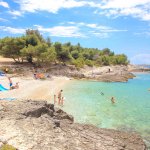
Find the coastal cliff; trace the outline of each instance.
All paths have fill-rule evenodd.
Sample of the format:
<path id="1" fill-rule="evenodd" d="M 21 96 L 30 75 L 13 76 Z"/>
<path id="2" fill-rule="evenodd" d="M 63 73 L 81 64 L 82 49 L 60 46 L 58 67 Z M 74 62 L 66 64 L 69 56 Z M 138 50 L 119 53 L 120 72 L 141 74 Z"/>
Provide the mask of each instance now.
<path id="1" fill-rule="evenodd" d="M 130 133 L 118 131 L 110 129 L 101 129 L 96 127 L 92 125 L 89 125 L 74 123 L 74 118 L 66 113 L 62 110 L 58 108 L 55 108 L 53 104 L 48 104 L 47 102 L 43 101 L 19 100 L 14 101 L 0 101 L 0 147 L 7 143 L 15 147 L 19 150 L 130 150 L 146 150 L 146 146 L 142 139 L 138 134 L 134 133 Z"/>

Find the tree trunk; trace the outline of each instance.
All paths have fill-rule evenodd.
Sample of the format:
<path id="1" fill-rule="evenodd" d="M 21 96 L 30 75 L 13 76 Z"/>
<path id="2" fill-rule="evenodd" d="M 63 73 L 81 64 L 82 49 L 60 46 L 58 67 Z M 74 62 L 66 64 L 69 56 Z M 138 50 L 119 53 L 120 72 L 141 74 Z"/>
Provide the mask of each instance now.
<path id="1" fill-rule="evenodd" d="M 13 57 L 12 57 L 15 62 L 19 62 Z"/>

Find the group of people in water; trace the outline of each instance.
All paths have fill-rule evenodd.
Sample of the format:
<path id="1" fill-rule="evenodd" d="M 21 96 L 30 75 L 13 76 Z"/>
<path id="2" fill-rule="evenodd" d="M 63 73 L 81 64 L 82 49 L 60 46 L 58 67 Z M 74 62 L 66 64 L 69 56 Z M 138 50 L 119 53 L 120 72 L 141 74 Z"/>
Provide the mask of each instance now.
<path id="1" fill-rule="evenodd" d="M 115 102 L 115 98 L 114 97 L 110 97 L 112 98 L 110 99 L 113 105 Z M 99 93 L 103 96 L 104 96 L 104 93 L 102 92 Z"/>
<path id="2" fill-rule="evenodd" d="M 57 97 L 55 94 L 54 97 L 54 105 L 57 104 L 61 106 L 65 105 L 64 104 L 64 101 L 65 99 L 62 95 L 63 90 L 62 89 L 59 91 Z M 111 99 L 110 99 L 112 104 L 114 104 L 116 101 L 114 97 L 112 95 Z M 101 91 L 101 95 L 104 96 L 104 93 L 102 92 Z"/>

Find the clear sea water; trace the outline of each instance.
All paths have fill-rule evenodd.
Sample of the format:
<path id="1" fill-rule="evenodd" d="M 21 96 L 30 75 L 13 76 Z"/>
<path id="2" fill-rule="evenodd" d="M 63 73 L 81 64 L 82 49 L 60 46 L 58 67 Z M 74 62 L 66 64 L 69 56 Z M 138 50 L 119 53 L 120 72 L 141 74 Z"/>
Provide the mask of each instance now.
<path id="1" fill-rule="evenodd" d="M 135 131 L 139 133 L 144 139 L 147 145 L 150 146 L 150 91 L 147 89 L 150 89 L 150 74 L 143 74 L 137 73 L 135 78 L 130 80 L 126 83 L 107 83 L 103 82 L 85 81 L 78 81 L 74 80 L 70 82 L 68 86 L 64 90 L 65 100 L 65 104 L 63 108 L 66 112 L 74 116 L 75 122 L 82 123 L 88 123 L 93 124 L 99 127 L 104 128 L 116 129 L 126 131 Z M 110 100 L 112 96 L 115 97 L 116 103 L 112 104 Z M 103 96 L 101 92 L 105 94 Z"/>

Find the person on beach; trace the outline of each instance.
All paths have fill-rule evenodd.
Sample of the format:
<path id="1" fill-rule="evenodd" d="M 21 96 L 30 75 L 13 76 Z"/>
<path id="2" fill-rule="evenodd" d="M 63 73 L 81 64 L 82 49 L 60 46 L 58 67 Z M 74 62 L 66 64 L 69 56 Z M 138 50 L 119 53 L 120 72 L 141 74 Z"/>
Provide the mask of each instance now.
<path id="1" fill-rule="evenodd" d="M 9 82 L 10 90 L 12 89 L 13 83 L 10 77 L 8 77 Z"/>
<path id="2" fill-rule="evenodd" d="M 19 82 L 17 82 L 15 86 L 15 89 L 19 89 Z"/>
<path id="3" fill-rule="evenodd" d="M 37 79 L 38 79 L 37 76 L 36 72 L 35 74 L 34 72 L 34 78 Z"/>
<path id="4" fill-rule="evenodd" d="M 62 97 L 61 102 L 61 106 L 65 105 L 64 104 L 65 97 Z"/>
<path id="5" fill-rule="evenodd" d="M 19 87 L 19 82 L 17 82 L 13 87 L 12 85 L 11 89 L 18 89 Z"/>
<path id="6" fill-rule="evenodd" d="M 7 68 L 5 68 L 5 73 L 8 73 L 9 69 Z"/>
<path id="7" fill-rule="evenodd" d="M 57 100 L 56 99 L 56 95 L 54 93 L 54 106 L 56 104 Z"/>
<path id="8" fill-rule="evenodd" d="M 61 89 L 58 93 L 58 104 L 59 106 L 61 101 L 62 95 L 63 89 L 62 91 Z"/>
<path id="9" fill-rule="evenodd" d="M 115 100 L 113 96 L 111 99 L 112 104 L 116 103 L 115 102 Z"/>

